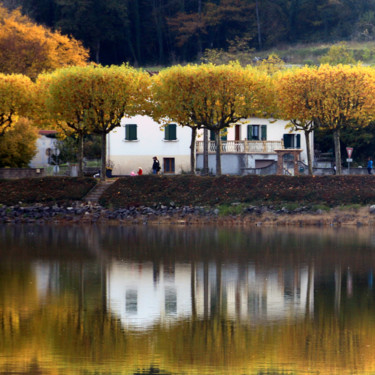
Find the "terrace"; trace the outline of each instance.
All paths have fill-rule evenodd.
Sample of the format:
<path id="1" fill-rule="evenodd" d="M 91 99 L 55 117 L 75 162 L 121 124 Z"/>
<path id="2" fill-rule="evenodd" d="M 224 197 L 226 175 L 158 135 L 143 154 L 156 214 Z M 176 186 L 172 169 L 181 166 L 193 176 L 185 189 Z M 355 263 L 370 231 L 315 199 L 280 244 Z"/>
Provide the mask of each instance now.
<path id="1" fill-rule="evenodd" d="M 246 140 L 241 141 L 221 141 L 221 152 L 224 153 L 276 153 L 275 150 L 284 150 L 284 144 L 283 140 L 277 141 L 262 141 Z M 216 145 L 214 141 L 208 141 L 208 152 L 212 153 L 216 152 Z M 203 141 L 197 141 L 196 146 L 196 153 L 203 153 Z"/>

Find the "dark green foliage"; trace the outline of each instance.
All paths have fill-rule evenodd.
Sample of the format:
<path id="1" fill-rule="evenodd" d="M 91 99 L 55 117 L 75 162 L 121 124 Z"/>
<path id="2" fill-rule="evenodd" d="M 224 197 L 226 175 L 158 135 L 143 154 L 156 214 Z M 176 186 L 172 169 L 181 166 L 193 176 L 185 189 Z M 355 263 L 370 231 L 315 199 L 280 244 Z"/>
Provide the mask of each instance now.
<path id="1" fill-rule="evenodd" d="M 79 149 L 79 142 L 77 138 L 78 137 L 70 136 L 59 142 L 59 146 L 60 153 L 58 157 L 60 164 L 68 162 L 77 162 L 77 157 Z M 100 159 L 101 157 L 101 145 L 99 136 L 91 134 L 84 136 L 84 157 L 89 160 Z"/>
<path id="2" fill-rule="evenodd" d="M 353 152 L 352 157 L 355 164 L 353 165 L 361 165 L 362 167 L 366 167 L 368 157 L 372 157 L 373 161 L 375 158 L 375 151 L 373 146 L 375 139 L 375 123 L 373 122 L 364 128 L 356 127 L 349 127 L 342 129 L 340 137 L 342 161 L 346 166 L 346 160 L 347 156 L 346 147 L 353 147 Z M 324 153 L 331 152 L 333 153 L 333 140 L 332 131 L 327 130 L 317 129 L 314 133 L 314 140 L 315 148 Z"/>
<path id="3" fill-rule="evenodd" d="M 47 177 L 43 178 L 39 178 L 12 180 L 0 180 L 0 204 L 12 205 L 20 203 L 41 203 L 56 202 L 80 200 L 82 198 L 94 187 L 97 182 L 94 178 L 82 178 L 60 177 Z"/>
<path id="4" fill-rule="evenodd" d="M 375 0 L 244 0 L 74 0 L 8 0 L 3 3 L 10 8 L 21 6 L 23 11 L 38 22 L 60 30 L 82 41 L 91 50 L 92 59 L 103 64 L 119 64 L 128 60 L 135 65 L 168 64 L 172 63 L 197 60 L 206 49 L 230 50 L 235 40 L 248 40 L 246 48 L 251 49 L 271 48 L 280 43 L 289 43 L 334 42 L 353 39 L 363 41 L 371 41 L 375 39 L 374 15 L 375 9 Z"/>
<path id="5" fill-rule="evenodd" d="M 344 204 L 368 204 L 375 203 L 375 178 L 371 176 L 324 176 L 318 177 L 302 176 L 298 177 L 282 176 L 251 176 L 237 177 L 233 176 L 211 177 L 205 177 L 185 175 L 171 177 L 147 176 L 120 178 L 105 192 L 101 199 L 101 205 L 117 207 L 142 206 L 140 205 L 151 206 L 159 204 L 168 205 L 172 202 L 179 206 L 186 205 L 206 205 L 213 206 L 219 204 L 228 204 L 236 202 L 272 205 L 287 202 L 297 202 L 301 204 L 325 204 L 331 206 L 336 206 Z"/>

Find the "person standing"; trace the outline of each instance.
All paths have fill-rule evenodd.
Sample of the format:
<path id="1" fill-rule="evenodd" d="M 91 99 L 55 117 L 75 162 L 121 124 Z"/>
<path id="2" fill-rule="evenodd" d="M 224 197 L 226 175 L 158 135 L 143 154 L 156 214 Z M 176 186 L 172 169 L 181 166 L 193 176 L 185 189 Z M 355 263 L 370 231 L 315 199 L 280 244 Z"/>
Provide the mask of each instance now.
<path id="1" fill-rule="evenodd" d="M 153 159 L 153 163 L 152 168 L 153 174 L 158 174 L 161 168 L 160 165 L 160 163 L 156 156 L 154 156 Z"/>
<path id="2" fill-rule="evenodd" d="M 373 162 L 370 156 L 368 159 L 367 166 L 368 174 L 372 174 L 373 164 Z"/>

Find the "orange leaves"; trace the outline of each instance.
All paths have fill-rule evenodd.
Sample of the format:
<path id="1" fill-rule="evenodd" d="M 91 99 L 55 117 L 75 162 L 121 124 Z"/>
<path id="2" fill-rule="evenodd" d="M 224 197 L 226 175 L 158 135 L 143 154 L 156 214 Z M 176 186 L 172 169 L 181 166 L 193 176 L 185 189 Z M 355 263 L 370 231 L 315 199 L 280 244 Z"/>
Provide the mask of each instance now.
<path id="1" fill-rule="evenodd" d="M 4 73 L 21 73 L 35 79 L 38 74 L 44 71 L 51 71 L 59 67 L 75 65 L 86 65 L 88 58 L 88 52 L 79 41 L 60 34 L 59 32 L 54 32 L 42 26 L 34 24 L 26 17 L 21 15 L 19 11 L 9 12 L 0 6 L 0 20 L 1 24 L 0 33 L 0 71 Z"/>

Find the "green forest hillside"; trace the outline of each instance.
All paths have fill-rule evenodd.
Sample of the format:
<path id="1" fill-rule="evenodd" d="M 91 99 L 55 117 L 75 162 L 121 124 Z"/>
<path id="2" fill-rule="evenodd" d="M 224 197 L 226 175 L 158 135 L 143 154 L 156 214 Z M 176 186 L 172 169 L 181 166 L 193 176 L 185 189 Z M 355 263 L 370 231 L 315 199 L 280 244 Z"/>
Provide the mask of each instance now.
<path id="1" fill-rule="evenodd" d="M 342 41 L 357 43 L 370 43 L 364 46 L 352 44 L 360 60 L 371 60 L 375 33 L 375 0 L 180 0 L 3 0 L 3 5 L 11 9 L 21 7 L 22 12 L 41 24 L 51 27 L 82 41 L 91 52 L 91 59 L 102 64 L 120 64 L 124 61 L 136 66 L 168 65 L 178 63 L 198 61 L 208 49 L 251 53 L 253 57 L 266 55 L 275 48 L 286 61 L 298 63 L 314 63 L 319 56 L 327 52 L 328 45 Z M 314 46 L 300 47 L 296 50 L 289 47 L 300 43 Z"/>

